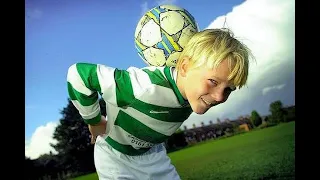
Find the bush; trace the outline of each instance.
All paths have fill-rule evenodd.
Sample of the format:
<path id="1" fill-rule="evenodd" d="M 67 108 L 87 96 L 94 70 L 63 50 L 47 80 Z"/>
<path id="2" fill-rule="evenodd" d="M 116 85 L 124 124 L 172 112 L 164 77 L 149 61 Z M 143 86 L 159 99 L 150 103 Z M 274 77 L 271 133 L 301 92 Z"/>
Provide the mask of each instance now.
<path id="1" fill-rule="evenodd" d="M 265 121 L 263 122 L 262 123 L 260 126 L 256 127 L 260 129 L 261 129 L 274 126 L 278 124 L 274 122 L 272 122 L 266 121 L 268 122 Z"/>
<path id="2" fill-rule="evenodd" d="M 250 119 L 251 123 L 256 127 L 259 127 L 257 126 L 261 125 L 262 121 L 262 119 L 260 115 L 259 115 L 257 111 L 253 110 L 255 111 L 252 111 Z"/>

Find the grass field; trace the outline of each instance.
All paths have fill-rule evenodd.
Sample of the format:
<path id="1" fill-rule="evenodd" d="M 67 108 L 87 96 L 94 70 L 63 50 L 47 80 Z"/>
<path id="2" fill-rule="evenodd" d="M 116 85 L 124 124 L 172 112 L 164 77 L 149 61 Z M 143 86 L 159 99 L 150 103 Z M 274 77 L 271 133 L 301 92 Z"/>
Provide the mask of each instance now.
<path id="1" fill-rule="evenodd" d="M 237 180 L 272 179 L 295 179 L 295 122 L 290 122 L 267 128 L 266 129 L 256 130 L 224 139 L 208 141 L 195 146 L 168 154 L 181 177 L 182 180 L 216 180 L 220 179 L 222 180 L 233 179 Z M 74 180 L 98 180 L 96 173 L 79 177 Z"/>

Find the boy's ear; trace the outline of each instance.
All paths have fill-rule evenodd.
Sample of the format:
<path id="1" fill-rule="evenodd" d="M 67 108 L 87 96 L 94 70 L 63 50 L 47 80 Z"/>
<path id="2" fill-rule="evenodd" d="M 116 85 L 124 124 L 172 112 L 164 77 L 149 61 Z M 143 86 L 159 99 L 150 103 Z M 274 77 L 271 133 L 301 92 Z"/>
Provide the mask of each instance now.
<path id="1" fill-rule="evenodd" d="M 179 70 L 181 75 L 184 77 L 185 77 L 188 70 L 188 68 L 190 64 L 189 62 L 190 58 L 188 57 L 184 57 L 180 60 L 182 60 L 182 62 Z"/>

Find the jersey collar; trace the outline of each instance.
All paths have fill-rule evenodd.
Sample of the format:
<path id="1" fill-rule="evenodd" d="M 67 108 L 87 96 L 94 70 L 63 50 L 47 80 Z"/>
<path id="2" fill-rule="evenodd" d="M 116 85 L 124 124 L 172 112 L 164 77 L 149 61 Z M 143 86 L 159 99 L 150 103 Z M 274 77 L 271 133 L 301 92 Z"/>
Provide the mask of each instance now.
<path id="1" fill-rule="evenodd" d="M 176 82 L 173 78 L 171 73 L 173 69 L 173 67 L 167 67 L 167 65 L 164 69 L 164 73 L 166 77 L 169 81 L 170 85 L 172 88 L 174 92 L 177 97 L 180 104 L 180 105 L 185 106 L 189 105 L 188 101 L 184 99 L 178 88 L 176 84 Z"/>

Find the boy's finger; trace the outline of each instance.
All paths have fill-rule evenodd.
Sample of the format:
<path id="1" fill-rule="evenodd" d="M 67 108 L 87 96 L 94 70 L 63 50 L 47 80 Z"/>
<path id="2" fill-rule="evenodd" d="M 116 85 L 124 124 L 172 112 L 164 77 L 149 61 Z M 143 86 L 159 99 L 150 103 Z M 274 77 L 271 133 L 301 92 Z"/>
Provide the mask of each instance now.
<path id="1" fill-rule="evenodd" d="M 91 136 L 91 144 L 94 144 L 96 139 L 96 137 L 95 136 Z"/>

